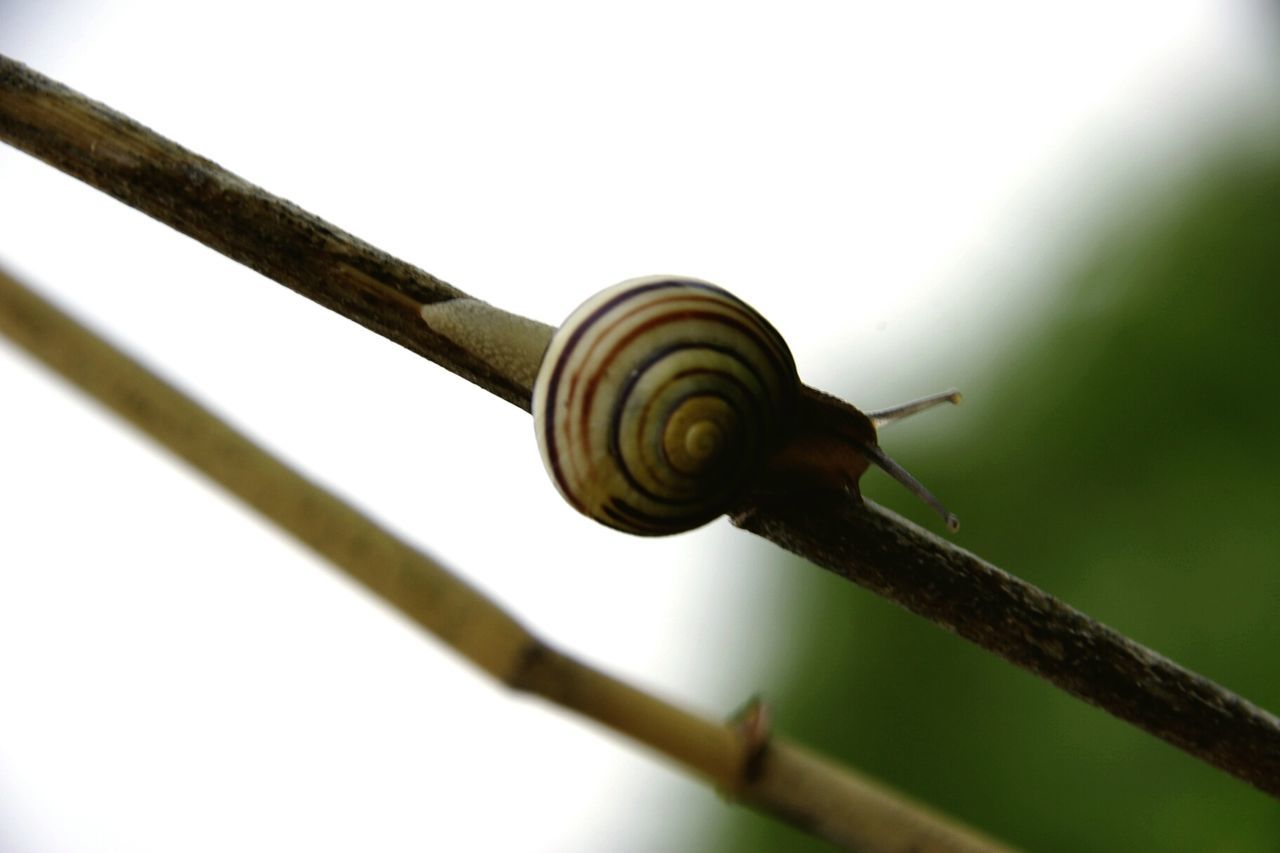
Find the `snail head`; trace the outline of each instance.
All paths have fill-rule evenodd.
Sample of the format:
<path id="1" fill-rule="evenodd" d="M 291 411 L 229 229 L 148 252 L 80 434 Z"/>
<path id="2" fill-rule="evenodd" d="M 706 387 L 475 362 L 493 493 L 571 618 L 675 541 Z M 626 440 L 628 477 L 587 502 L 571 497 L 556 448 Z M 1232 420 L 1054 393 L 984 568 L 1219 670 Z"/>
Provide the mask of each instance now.
<path id="1" fill-rule="evenodd" d="M 952 391 L 868 415 L 840 399 L 804 385 L 801 390 L 794 422 L 787 438 L 766 466 L 761 489 L 764 493 L 825 493 L 840 492 L 860 498 L 859 479 L 872 464 L 880 468 L 934 509 L 952 531 L 958 530 L 959 522 L 932 493 L 879 447 L 876 428 L 943 402 L 958 402 L 960 395 Z"/>

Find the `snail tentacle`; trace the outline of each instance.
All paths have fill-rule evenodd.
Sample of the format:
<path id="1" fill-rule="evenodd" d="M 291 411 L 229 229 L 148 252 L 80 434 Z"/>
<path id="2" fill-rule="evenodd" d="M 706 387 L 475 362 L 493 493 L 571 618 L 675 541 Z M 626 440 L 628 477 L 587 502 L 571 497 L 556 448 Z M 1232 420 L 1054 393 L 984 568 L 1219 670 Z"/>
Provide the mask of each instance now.
<path id="1" fill-rule="evenodd" d="M 943 403 L 950 403 L 957 406 L 961 401 L 962 396 L 958 390 L 953 389 L 931 395 L 886 409 L 869 412 L 868 416 L 876 428 L 889 424 L 934 407 Z"/>

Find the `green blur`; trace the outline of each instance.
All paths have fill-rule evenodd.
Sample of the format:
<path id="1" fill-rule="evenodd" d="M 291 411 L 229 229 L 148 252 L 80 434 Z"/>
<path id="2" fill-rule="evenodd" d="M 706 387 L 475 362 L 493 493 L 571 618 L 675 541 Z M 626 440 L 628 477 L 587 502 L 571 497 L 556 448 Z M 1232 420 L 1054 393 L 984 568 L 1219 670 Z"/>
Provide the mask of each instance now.
<path id="1" fill-rule="evenodd" d="M 1198 178 L 1175 204 L 1163 199 L 1100 235 L 1093 256 L 1062 275 L 1053 300 L 1015 332 L 1022 345 L 1000 356 L 983 387 L 966 387 L 964 409 L 931 413 L 927 445 L 914 425 L 887 427 L 884 444 L 951 505 L 964 521 L 958 543 L 1273 712 L 1280 711 L 1280 155 L 1227 155 Z M 787 581 L 798 589 L 794 624 L 805 631 L 784 687 L 769 696 L 780 730 L 1019 847 L 1039 851 L 1280 851 L 1280 803 L 859 588 L 805 565 L 785 568 Z M 805 851 L 828 849 L 798 832 L 735 809 L 720 843 L 723 850 Z M 865 479 L 868 495 L 915 519 L 928 519 L 927 509 L 874 473 Z M 950 431 L 935 424 L 952 418 L 964 425 Z"/>

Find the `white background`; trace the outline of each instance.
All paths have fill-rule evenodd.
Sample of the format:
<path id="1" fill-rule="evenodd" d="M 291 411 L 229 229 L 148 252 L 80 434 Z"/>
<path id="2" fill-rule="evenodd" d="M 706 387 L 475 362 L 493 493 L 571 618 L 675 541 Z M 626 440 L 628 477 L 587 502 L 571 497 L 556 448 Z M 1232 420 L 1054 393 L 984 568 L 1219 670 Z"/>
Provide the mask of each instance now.
<path id="1" fill-rule="evenodd" d="M 326 3 L 0 2 L 0 51 L 122 111 L 243 176 L 488 301 L 554 323 L 593 291 L 631 276 L 667 271 L 710 278 L 750 300 L 789 337 L 804 379 L 871 408 L 969 382 L 1035 312 L 1047 268 L 1082 243 L 1113 197 L 1169 182 L 1260 103 L 1274 75 L 1259 4 L 1211 2 L 1008 4 L 688 3 Z M 723 814 L 719 798 L 623 742 L 540 704 L 505 694 L 148 444 L 0 342 L 0 851 L 318 850 L 645 850 L 695 847 L 699 821 Z M 788 590 L 773 547 L 718 524 L 671 540 L 632 540 L 573 515 L 543 475 L 526 414 L 26 156 L 0 146 L 0 262 L 112 336 L 264 442 L 490 592 L 546 637 L 611 671 L 717 716 L 776 679 L 788 656 Z M 933 417 L 937 430 L 963 423 L 963 412 Z"/>

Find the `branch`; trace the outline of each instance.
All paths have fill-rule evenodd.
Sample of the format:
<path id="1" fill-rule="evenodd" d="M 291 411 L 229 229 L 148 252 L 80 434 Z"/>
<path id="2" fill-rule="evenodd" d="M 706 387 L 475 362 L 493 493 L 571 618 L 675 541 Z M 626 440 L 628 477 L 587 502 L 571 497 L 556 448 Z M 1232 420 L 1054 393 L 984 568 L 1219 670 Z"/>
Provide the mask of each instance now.
<path id="1" fill-rule="evenodd" d="M 1005 849 L 845 769 L 766 733 L 763 711 L 756 705 L 739 721 L 720 723 L 701 718 L 592 668 L 548 646 L 475 588 L 274 458 L 191 399 L 0 271 L 0 332 L 249 505 L 501 683 L 548 700 L 628 736 L 660 752 L 734 798 L 850 849 L 873 851 L 996 851 Z"/>
<path id="2" fill-rule="evenodd" d="M 418 313 L 422 306 L 466 295 L 431 275 L 372 246 L 155 133 L 132 120 L 0 54 L 0 139 L 42 160 L 340 314 L 438 364 L 528 411 L 530 390 L 428 329 Z"/>
<path id="3" fill-rule="evenodd" d="M 746 508 L 736 523 L 829 570 L 885 596 L 912 611 L 1268 793 L 1280 798 L 1280 720 L 1231 692 L 1141 646 L 1029 584 L 869 503 L 862 506 L 806 506 L 802 512 L 774 505 Z M 109 110 L 13 61 L 0 56 L 0 138 L 34 155 L 419 353 L 509 401 L 529 409 L 528 379 L 492 365 L 477 353 L 432 332 L 419 320 L 416 301 L 432 303 L 466 296 L 422 272 L 388 256 Z"/>
<path id="4" fill-rule="evenodd" d="M 879 594 L 1062 688 L 1067 692 L 1149 732 L 1275 796 L 1280 796 L 1280 720 L 1212 681 L 1182 667 L 1046 593 L 869 501 L 861 506 L 834 507 L 822 513 L 771 506 L 768 512 L 747 513 L 734 519 L 735 523 L 833 572 Z"/>

